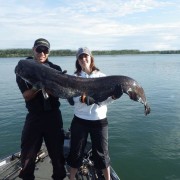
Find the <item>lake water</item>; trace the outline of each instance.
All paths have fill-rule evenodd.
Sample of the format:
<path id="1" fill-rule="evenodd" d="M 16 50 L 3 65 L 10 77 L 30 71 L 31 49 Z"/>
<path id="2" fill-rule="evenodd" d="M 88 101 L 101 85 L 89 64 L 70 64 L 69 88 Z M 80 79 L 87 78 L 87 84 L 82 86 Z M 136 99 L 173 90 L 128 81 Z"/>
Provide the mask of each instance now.
<path id="1" fill-rule="evenodd" d="M 180 180 L 180 55 L 119 55 L 117 56 L 95 56 L 96 65 L 107 75 L 124 75 L 132 77 L 141 84 L 145 91 L 147 99 L 152 110 L 148 116 L 144 116 L 144 108 L 142 104 L 132 101 L 125 94 L 118 100 L 108 106 L 109 136 L 109 144 L 111 160 L 111 164 L 121 179 L 122 180 Z M 21 133 L 27 111 L 26 112 L 24 101 L 15 81 L 14 69 L 20 58 L 0 58 L 0 158 L 4 157 L 20 150 L 20 141 Z M 66 69 L 70 75 L 74 73 L 75 57 L 50 57 L 51 61 L 61 66 L 63 70 Z M 61 100 L 61 106 L 64 122 L 64 128 L 68 130 L 73 114 L 73 109 L 65 100 Z"/>

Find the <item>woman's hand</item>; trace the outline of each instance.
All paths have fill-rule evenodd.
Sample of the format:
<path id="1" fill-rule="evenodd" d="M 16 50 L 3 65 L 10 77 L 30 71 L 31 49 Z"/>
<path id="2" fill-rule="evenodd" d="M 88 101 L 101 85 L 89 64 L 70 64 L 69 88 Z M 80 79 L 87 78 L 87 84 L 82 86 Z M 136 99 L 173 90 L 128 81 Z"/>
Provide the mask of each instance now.
<path id="1" fill-rule="evenodd" d="M 95 102 L 94 98 L 93 98 L 89 96 L 82 95 L 80 98 L 80 102 L 87 104 L 88 106 L 94 104 Z"/>
<path id="2" fill-rule="evenodd" d="M 115 99 L 119 99 L 123 94 L 123 90 L 121 85 L 117 84 L 115 87 L 112 97 L 112 99 L 117 100 Z"/>

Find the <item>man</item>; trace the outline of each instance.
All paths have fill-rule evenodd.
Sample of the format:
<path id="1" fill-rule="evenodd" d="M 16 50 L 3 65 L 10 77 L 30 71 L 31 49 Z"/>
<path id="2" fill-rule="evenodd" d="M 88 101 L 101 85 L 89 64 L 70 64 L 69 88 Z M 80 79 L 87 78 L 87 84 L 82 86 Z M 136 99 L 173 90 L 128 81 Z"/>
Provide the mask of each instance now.
<path id="1" fill-rule="evenodd" d="M 35 178 L 34 174 L 36 157 L 41 147 L 43 139 L 47 147 L 48 153 L 50 157 L 52 162 L 53 170 L 52 178 L 55 180 L 62 180 L 66 176 L 66 172 L 64 167 L 63 144 L 64 140 L 63 127 L 61 112 L 59 109 L 60 103 L 58 98 L 53 96 L 48 92 L 47 98 L 44 98 L 43 94 L 41 89 L 38 89 L 35 85 L 33 86 L 26 82 L 17 75 L 16 80 L 20 90 L 25 100 L 26 106 L 28 112 L 25 123 L 22 133 L 21 142 L 21 158 L 22 170 L 18 176 L 24 180 L 34 180 Z M 51 67 L 62 72 L 60 67 L 52 63 L 48 60 L 48 56 L 50 51 L 50 43 L 45 39 L 41 38 L 34 41 L 33 52 L 34 57 L 32 60 L 37 61 L 41 63 Z M 32 71 L 33 74 L 33 68 Z"/>

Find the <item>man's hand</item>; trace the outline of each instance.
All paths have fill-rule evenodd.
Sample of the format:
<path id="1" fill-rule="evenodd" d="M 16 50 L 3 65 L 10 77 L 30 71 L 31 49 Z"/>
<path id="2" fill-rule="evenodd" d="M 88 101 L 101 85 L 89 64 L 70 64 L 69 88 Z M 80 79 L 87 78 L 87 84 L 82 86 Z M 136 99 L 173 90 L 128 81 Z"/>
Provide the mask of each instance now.
<path id="1" fill-rule="evenodd" d="M 115 87 L 112 97 L 112 99 L 115 99 L 113 100 L 120 98 L 123 94 L 123 90 L 121 85 L 117 84 Z"/>
<path id="2" fill-rule="evenodd" d="M 92 97 L 83 95 L 80 97 L 80 102 L 87 104 L 88 106 L 93 104 L 96 103 L 94 99 Z"/>

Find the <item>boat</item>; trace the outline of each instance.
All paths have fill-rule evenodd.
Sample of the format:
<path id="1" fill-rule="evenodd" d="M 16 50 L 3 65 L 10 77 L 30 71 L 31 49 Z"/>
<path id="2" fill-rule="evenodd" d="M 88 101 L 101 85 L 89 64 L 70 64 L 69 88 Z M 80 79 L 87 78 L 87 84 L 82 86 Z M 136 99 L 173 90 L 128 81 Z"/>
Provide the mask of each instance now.
<path id="1" fill-rule="evenodd" d="M 94 166 L 94 162 L 92 157 L 92 153 L 91 144 L 89 140 L 88 142 L 85 149 L 85 150 L 81 167 L 79 168 L 77 173 L 76 176 L 76 180 L 105 180 L 105 179 L 101 170 L 97 170 Z M 21 169 L 21 165 L 20 160 L 21 155 L 19 151 L 5 158 L 1 159 L 0 160 L 0 180 L 21 180 L 18 176 Z M 51 176 L 52 174 L 52 166 L 50 158 L 49 158 L 45 143 L 43 143 L 41 149 L 38 154 L 36 158 L 35 177 L 36 180 L 52 180 Z M 64 157 L 67 158 L 69 152 L 70 146 L 70 131 L 64 131 L 65 138 L 64 143 Z M 111 180 L 120 180 L 120 179 L 112 167 L 110 165 L 110 172 Z M 64 178 L 64 180 L 68 180 L 69 178 L 70 172 L 69 174 L 70 167 L 69 167 L 66 162 L 65 166 L 66 170 L 66 178 Z"/>

